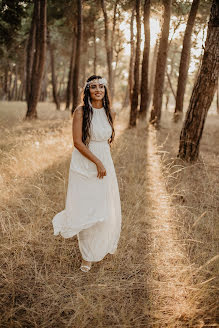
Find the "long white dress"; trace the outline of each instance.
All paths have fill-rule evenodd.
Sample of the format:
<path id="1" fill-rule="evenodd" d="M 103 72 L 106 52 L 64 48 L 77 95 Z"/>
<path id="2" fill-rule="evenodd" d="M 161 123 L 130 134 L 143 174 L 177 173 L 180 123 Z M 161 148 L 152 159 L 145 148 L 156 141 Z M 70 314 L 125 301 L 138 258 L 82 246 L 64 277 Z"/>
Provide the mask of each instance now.
<path id="1" fill-rule="evenodd" d="M 107 118 L 104 108 L 99 109 L 93 108 L 93 115 L 91 123 L 90 132 L 91 137 L 90 139 L 89 148 L 102 162 L 106 170 L 107 175 L 100 179 L 97 176 L 97 169 L 95 164 L 84 156 L 75 148 L 73 149 L 69 171 L 68 187 L 65 206 L 64 210 L 55 215 L 52 221 L 55 235 L 61 234 L 65 238 L 69 238 L 77 235 L 79 247 L 83 260 L 96 262 L 102 260 L 107 253 L 115 254 L 120 235 L 121 227 L 121 210 L 120 197 L 117 179 L 108 141 L 111 136 L 112 130 Z"/>

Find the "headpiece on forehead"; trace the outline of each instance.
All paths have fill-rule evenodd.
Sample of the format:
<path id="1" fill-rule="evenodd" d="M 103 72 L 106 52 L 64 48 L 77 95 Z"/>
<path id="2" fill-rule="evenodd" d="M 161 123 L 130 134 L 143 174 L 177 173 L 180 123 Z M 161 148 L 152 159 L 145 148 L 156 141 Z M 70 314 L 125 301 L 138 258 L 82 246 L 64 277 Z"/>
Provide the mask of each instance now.
<path id="1" fill-rule="evenodd" d="M 97 78 L 95 79 L 94 79 L 88 82 L 86 82 L 85 87 L 89 87 L 91 83 L 92 84 L 95 83 L 104 84 L 102 85 L 107 86 L 107 80 L 104 78 L 98 78 L 100 79 Z"/>

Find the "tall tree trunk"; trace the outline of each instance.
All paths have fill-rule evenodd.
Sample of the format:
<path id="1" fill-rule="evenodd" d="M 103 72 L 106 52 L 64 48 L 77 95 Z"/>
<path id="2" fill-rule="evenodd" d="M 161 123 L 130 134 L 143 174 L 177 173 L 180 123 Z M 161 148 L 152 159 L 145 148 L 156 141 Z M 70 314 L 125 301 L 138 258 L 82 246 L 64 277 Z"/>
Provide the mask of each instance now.
<path id="1" fill-rule="evenodd" d="M 25 75 L 24 77 L 23 75 L 22 80 L 19 87 L 18 92 L 18 99 L 19 101 L 23 101 L 23 97 L 25 86 Z"/>
<path id="2" fill-rule="evenodd" d="M 135 48 L 134 43 L 135 45 L 134 36 L 134 23 L 135 11 L 133 8 L 132 12 L 130 26 L 130 43 L 131 51 L 130 55 L 129 70 L 128 82 L 129 88 L 129 97 L 130 103 L 131 105 L 132 97 L 133 85 L 134 67 L 134 52 Z"/>
<path id="3" fill-rule="evenodd" d="M 21 77 L 21 84 L 19 90 L 19 94 L 18 99 L 21 101 L 25 100 L 26 94 L 26 65 L 27 57 L 26 59 L 27 53 L 27 46 L 28 40 L 26 40 L 25 43 L 24 52 L 23 57 L 24 55 L 24 63 L 23 63 L 20 75 Z"/>
<path id="4" fill-rule="evenodd" d="M 57 84 L 55 70 L 55 63 L 54 50 L 54 46 L 51 42 L 50 34 L 49 29 L 47 35 L 47 39 L 50 55 L 51 72 L 52 74 L 52 85 L 53 95 L 53 99 L 56 105 L 57 110 L 60 110 L 60 103 L 57 92 Z"/>
<path id="5" fill-rule="evenodd" d="M 39 101 L 45 102 L 47 98 L 47 93 L 48 79 L 47 70 L 48 72 L 49 61 L 48 56 L 46 56 L 44 70 L 42 79 L 41 83 L 40 94 Z"/>
<path id="6" fill-rule="evenodd" d="M 73 74 L 73 88 L 72 107 L 72 115 L 75 109 L 78 104 L 78 85 L 79 81 L 80 63 L 81 50 L 82 28 L 82 0 L 77 0 L 77 8 L 78 12 L 77 17 L 77 34 L 76 49 L 75 62 Z"/>
<path id="7" fill-rule="evenodd" d="M 104 0 L 101 0 L 101 5 L 104 17 L 104 21 L 105 29 L 104 31 L 105 35 L 105 43 L 107 60 L 108 74 L 108 82 L 110 93 L 111 95 L 112 93 L 112 54 L 110 42 L 109 37 L 109 28 L 108 17 Z"/>
<path id="8" fill-rule="evenodd" d="M 27 104 L 29 101 L 30 91 L 31 87 L 31 83 L 32 69 L 34 53 L 36 37 L 36 33 L 37 13 L 37 7 L 35 3 L 33 11 L 31 25 L 28 40 L 26 48 L 26 93 L 26 98 Z"/>
<path id="9" fill-rule="evenodd" d="M 9 64 L 9 72 L 8 87 L 8 95 L 7 100 L 11 101 L 12 99 L 11 95 L 12 93 L 12 70 Z"/>
<path id="10" fill-rule="evenodd" d="M 219 114 L 219 79 L 218 77 L 217 86 L 217 92 L 216 90 L 217 94 L 217 114 Z"/>
<path id="11" fill-rule="evenodd" d="M 122 108 L 127 107 L 129 104 L 129 87 L 127 84 L 125 94 L 122 106 Z"/>
<path id="12" fill-rule="evenodd" d="M 168 91 L 167 90 L 166 97 L 166 101 L 165 108 L 167 112 L 168 109 L 169 101 L 170 95 Z"/>
<path id="13" fill-rule="evenodd" d="M 169 74 L 166 70 L 166 74 L 169 86 L 171 91 L 173 95 L 175 100 L 176 100 L 176 95 L 172 84 L 171 79 L 172 72 Z"/>
<path id="14" fill-rule="evenodd" d="M 153 109 L 152 107 L 150 122 L 153 124 L 159 124 L 161 116 L 162 102 L 164 83 L 165 74 L 167 57 L 168 45 L 169 28 L 170 24 L 171 10 L 171 5 L 172 1 L 170 0 L 161 0 L 163 1 L 164 9 L 164 17 L 162 26 L 162 30 L 159 47 L 156 68 L 156 72 L 154 89 L 153 102 Z"/>
<path id="15" fill-rule="evenodd" d="M 194 86 L 190 102 L 181 133 L 180 138 L 179 150 L 178 157 L 187 161 L 194 161 L 198 158 L 200 141 L 201 139 L 208 110 L 212 102 L 219 73 L 219 48 L 218 44 L 219 36 L 219 4 L 218 0 L 213 0 L 211 10 L 205 47 L 200 73 Z"/>
<path id="16" fill-rule="evenodd" d="M 7 101 L 8 97 L 8 63 L 5 67 L 4 74 L 4 97 Z"/>
<path id="17" fill-rule="evenodd" d="M 149 75 L 149 97 L 147 107 L 148 105 L 147 111 L 149 110 L 151 102 L 153 97 L 153 93 L 155 80 L 156 66 L 158 51 L 158 40 L 157 40 L 155 45 L 150 66 Z"/>
<path id="18" fill-rule="evenodd" d="M 145 37 L 144 48 L 142 64 L 141 83 L 141 93 L 140 114 L 144 116 L 146 115 L 146 114 L 149 95 L 149 89 L 148 84 L 149 72 L 148 74 L 149 68 L 149 64 L 150 44 L 150 0 L 145 0 L 144 7 L 144 31 Z"/>
<path id="19" fill-rule="evenodd" d="M 93 37 L 94 49 L 92 50 L 94 50 L 93 65 L 93 69 L 94 75 L 96 75 L 97 59 L 97 54 L 96 39 L 96 29 L 95 22 L 94 22 Z"/>
<path id="20" fill-rule="evenodd" d="M 168 91 L 171 91 L 175 101 L 176 99 L 176 94 L 172 84 L 171 80 L 174 70 L 175 55 L 177 54 L 173 50 L 170 63 L 171 67 L 170 73 L 168 73 L 168 67 L 166 67 L 166 74 L 168 85 L 167 83 L 166 90 L 163 92 L 166 93 L 167 98 L 166 101 L 166 110 L 168 109 L 168 105 L 170 96 L 170 92 Z M 169 89 L 168 87 L 169 85 Z"/>
<path id="21" fill-rule="evenodd" d="M 137 112 L 138 106 L 139 88 L 139 84 L 140 58 L 140 54 L 141 34 L 141 28 L 140 9 L 140 5 L 141 1 L 140 0 L 136 0 L 135 5 L 136 3 L 136 14 L 137 34 L 136 51 L 135 58 L 134 77 L 134 83 L 132 95 L 131 109 L 130 113 L 129 126 L 132 127 L 136 126 Z"/>
<path id="22" fill-rule="evenodd" d="M 116 25 L 117 6 L 119 1 L 117 0 L 116 0 L 114 4 L 114 8 L 113 23 L 113 27 L 111 35 L 111 45 L 110 49 L 111 53 L 111 62 L 113 62 L 114 58 L 113 54 L 114 52 L 114 40 Z M 112 79 L 111 102 L 113 101 L 114 95 L 114 89 L 116 73 L 117 65 L 118 63 L 119 49 L 116 53 L 116 65 L 113 71 L 112 72 Z M 120 49 L 120 44 L 119 47 Z"/>
<path id="23" fill-rule="evenodd" d="M 115 64 L 113 72 L 113 89 L 112 100 L 114 96 L 114 86 L 116 82 L 116 80 L 118 76 L 117 72 L 118 68 L 118 66 L 120 58 L 119 56 L 121 52 L 122 52 L 124 48 L 123 47 L 123 41 L 121 37 L 120 36 L 119 30 L 117 36 L 118 40 L 117 43 L 114 49 L 115 51 L 115 55 L 114 64 Z"/>
<path id="24" fill-rule="evenodd" d="M 184 36 L 182 52 L 181 53 L 181 57 L 179 69 L 179 73 L 177 89 L 176 102 L 175 111 L 174 115 L 178 117 L 181 116 L 179 114 L 183 112 L 183 105 L 185 92 L 188 73 L 189 63 L 191 44 L 191 37 L 194 24 L 200 0 L 193 0 L 193 1 L 190 12 Z M 175 122 L 179 119 L 175 118 Z"/>
<path id="25" fill-rule="evenodd" d="M 66 95 L 67 83 L 65 81 L 66 74 L 66 70 L 65 65 L 63 68 L 62 75 L 61 79 L 60 79 L 58 91 L 58 96 L 60 100 L 60 101 L 64 101 Z M 72 91 L 73 93 L 73 90 Z"/>
<path id="26" fill-rule="evenodd" d="M 17 99 L 17 66 L 16 64 L 13 70 L 14 70 L 14 76 L 12 90 L 11 96 L 11 100 L 12 100 L 16 101 Z"/>
<path id="27" fill-rule="evenodd" d="M 95 21 L 94 23 L 93 38 L 94 46 L 94 50 L 93 65 L 93 69 L 94 75 L 96 75 L 97 59 L 97 53 L 96 38 L 96 30 Z"/>
<path id="28" fill-rule="evenodd" d="M 37 118 L 37 104 L 39 99 L 40 93 L 41 82 L 42 80 L 45 62 L 46 50 L 46 42 L 47 20 L 47 0 L 34 0 L 34 8 L 36 5 L 36 38 L 35 42 L 36 48 L 34 55 L 32 71 L 31 82 L 31 87 L 30 92 L 27 103 L 28 109 L 26 114 L 26 118 Z"/>
<path id="29" fill-rule="evenodd" d="M 66 92 L 66 110 L 69 110 L 72 99 L 72 94 L 73 86 L 72 88 L 73 82 L 73 72 L 75 63 L 76 45 L 76 38 L 75 31 L 73 31 L 72 36 L 72 45 L 70 61 L 69 71 L 68 76 L 68 80 Z"/>
<path id="30" fill-rule="evenodd" d="M 82 86 L 83 85 L 86 79 L 87 73 L 88 57 L 88 45 L 87 47 L 88 41 L 88 35 L 85 33 L 84 33 L 82 41 L 82 52 L 83 54 L 81 58 L 82 62 L 81 69 L 81 78 L 79 82 Z"/>

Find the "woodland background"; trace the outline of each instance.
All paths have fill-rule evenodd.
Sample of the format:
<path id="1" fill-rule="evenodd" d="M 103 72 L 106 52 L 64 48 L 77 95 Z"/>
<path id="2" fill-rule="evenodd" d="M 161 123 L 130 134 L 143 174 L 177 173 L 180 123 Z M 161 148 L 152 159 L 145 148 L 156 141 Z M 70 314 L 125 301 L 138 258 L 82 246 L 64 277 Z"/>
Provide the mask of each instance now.
<path id="1" fill-rule="evenodd" d="M 51 1 L 2 1 L 1 20 L 1 83 L 1 99 L 6 100 L 26 100 L 28 109 L 25 117 L 30 118 L 37 117 L 37 101 L 54 101 L 58 111 L 61 103 L 65 102 L 65 110 L 71 108 L 72 114 L 79 101 L 79 92 L 88 76 L 97 73 L 107 77 L 112 100 L 119 103 L 122 108 L 130 104 L 130 127 L 135 126 L 138 113 L 144 117 L 151 107 L 150 123 L 159 124 L 161 116 L 162 106 L 169 109 L 175 107 L 173 120 L 177 121 L 183 112 L 184 98 L 187 106 L 192 90 L 196 88 L 189 110 L 193 118 L 192 128 L 188 128 L 190 124 L 188 117 L 185 122 L 180 141 L 179 157 L 194 161 L 198 156 L 198 150 L 206 115 L 216 93 L 216 106 L 218 112 L 218 34 L 211 31 L 211 27 L 217 19 L 218 11 L 216 2 L 194 0 L 196 1 L 145 1 L 143 5 L 140 1 L 83 1 L 68 1 Z M 209 24 L 209 40 L 206 44 L 206 57 L 204 54 L 210 8 L 212 8 Z M 191 138 L 194 150 L 183 149 Z M 203 112 L 195 119 L 196 112 Z M 194 105 L 199 97 L 199 104 Z"/>
<path id="2" fill-rule="evenodd" d="M 144 327 L 215 327 L 219 325 L 218 307 L 219 229 L 218 223 L 219 157 L 219 89 L 218 85 L 219 65 L 219 3 L 215 0 L 180 1 L 176 0 L 62 0 L 40 0 L 20 1 L 0 0 L 0 132 L 1 243 L 0 276 L 1 289 L 0 312 L 0 327 Z M 53 216 L 64 208 L 72 146 L 72 116 L 76 107 L 80 102 L 80 94 L 87 78 L 95 73 L 108 79 L 113 109 L 117 112 L 115 124 L 116 138 L 112 151 L 120 189 L 123 223 L 119 248 L 115 257 L 107 255 L 105 260 L 95 264 L 87 276 L 79 272 L 80 256 L 76 239 L 66 240 L 53 236 L 51 221 Z"/>

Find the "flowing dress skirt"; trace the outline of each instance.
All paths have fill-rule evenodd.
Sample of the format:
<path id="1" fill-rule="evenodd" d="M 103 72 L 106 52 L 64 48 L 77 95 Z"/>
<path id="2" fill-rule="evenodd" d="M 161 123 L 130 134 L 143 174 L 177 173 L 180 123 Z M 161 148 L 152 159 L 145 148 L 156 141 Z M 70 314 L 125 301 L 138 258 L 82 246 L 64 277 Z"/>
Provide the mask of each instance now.
<path id="1" fill-rule="evenodd" d="M 84 260 L 96 262 L 102 260 L 107 253 L 114 254 L 117 248 L 121 229 L 121 210 L 119 190 L 117 179 L 108 141 L 90 141 L 89 148 L 102 162 L 106 169 L 107 175 L 100 180 L 97 176 L 97 170 L 96 165 L 85 157 L 75 148 L 72 153 L 72 155 L 69 172 L 68 186 L 66 200 L 65 209 L 54 216 L 52 221 L 55 235 L 61 234 L 65 238 L 69 238 L 77 235 L 80 251 Z"/>

